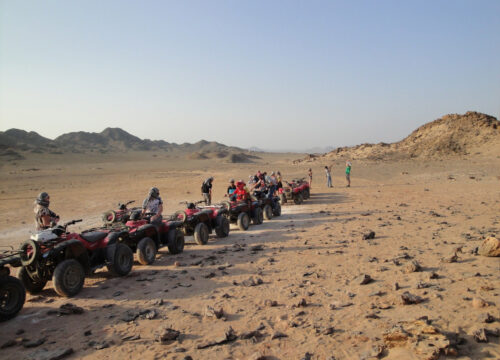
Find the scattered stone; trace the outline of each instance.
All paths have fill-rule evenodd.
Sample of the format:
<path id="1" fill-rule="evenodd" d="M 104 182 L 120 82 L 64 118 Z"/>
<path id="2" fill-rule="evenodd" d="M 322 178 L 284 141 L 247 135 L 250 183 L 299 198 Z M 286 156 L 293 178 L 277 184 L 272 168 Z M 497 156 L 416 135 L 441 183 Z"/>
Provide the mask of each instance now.
<path id="1" fill-rule="evenodd" d="M 238 337 L 234 330 L 230 327 L 225 330 L 225 331 L 224 335 L 212 341 L 202 344 L 200 344 L 196 347 L 199 349 L 203 349 L 214 346 L 225 344 L 229 342 L 231 342 L 237 339 Z"/>
<path id="2" fill-rule="evenodd" d="M 175 261 L 174 264 L 175 267 L 182 267 L 183 265 L 181 262 L 177 261 Z M 200 262 L 201 264 L 201 261 Z"/>
<path id="3" fill-rule="evenodd" d="M 476 297 L 472 299 L 472 306 L 475 308 L 480 308 L 487 307 L 488 305 L 488 303 L 484 300 L 480 298 Z"/>
<path id="4" fill-rule="evenodd" d="M 454 254 L 448 257 L 445 257 L 441 259 L 442 262 L 447 263 L 454 263 L 458 261 L 458 257 L 457 253 L 454 253 Z"/>
<path id="5" fill-rule="evenodd" d="M 140 316 L 140 313 L 137 311 L 132 310 L 128 310 L 122 315 L 121 319 L 122 321 L 127 322 L 133 321 Z"/>
<path id="6" fill-rule="evenodd" d="M 46 339 L 47 338 L 40 338 L 40 339 L 24 342 L 23 345 L 26 348 L 32 348 L 37 347 L 45 343 Z"/>
<path id="7" fill-rule="evenodd" d="M 334 327 L 328 327 L 321 333 L 324 335 L 330 335 L 334 333 L 335 331 Z"/>
<path id="8" fill-rule="evenodd" d="M 375 232 L 371 231 L 368 233 L 363 235 L 363 240 L 365 240 L 374 239 L 375 237 Z"/>
<path id="9" fill-rule="evenodd" d="M 1 345 L 0 348 L 1 349 L 3 349 L 17 345 L 17 341 L 12 339 L 10 340 L 8 340 Z"/>
<path id="10" fill-rule="evenodd" d="M 255 331 L 250 331 L 242 333 L 239 337 L 241 339 L 245 339 L 260 338 L 265 336 L 258 330 L 253 330 Z"/>
<path id="11" fill-rule="evenodd" d="M 75 314 L 82 314 L 84 313 L 84 309 L 75 305 L 71 303 L 67 303 L 62 305 L 61 305 L 59 309 L 56 312 L 59 316 Z"/>
<path id="12" fill-rule="evenodd" d="M 494 237 L 487 237 L 481 244 L 478 249 L 477 253 L 480 255 L 490 257 L 499 257 L 500 255 L 500 240 Z"/>
<path id="13" fill-rule="evenodd" d="M 61 348 L 53 350 L 41 349 L 33 353 L 28 355 L 28 359 L 45 360 L 59 360 L 71 355 L 75 352 L 72 348 Z"/>
<path id="14" fill-rule="evenodd" d="M 92 331 L 90 330 L 88 330 L 84 332 L 84 336 L 88 336 L 92 335 Z"/>
<path id="15" fill-rule="evenodd" d="M 155 335 L 155 341 L 159 342 L 162 344 L 168 344 L 178 339 L 180 332 L 164 325 L 162 325 L 156 330 Z"/>
<path id="16" fill-rule="evenodd" d="M 152 309 L 151 310 L 147 310 L 147 312 L 140 315 L 143 315 L 145 319 L 151 320 L 157 317 L 158 314 L 157 314 L 156 310 Z"/>
<path id="17" fill-rule="evenodd" d="M 415 260 L 411 260 L 406 266 L 404 272 L 406 273 L 410 273 L 417 272 L 421 271 L 421 265 Z"/>
<path id="18" fill-rule="evenodd" d="M 224 316 L 224 312 L 222 307 L 218 310 L 217 310 L 212 307 L 207 305 L 204 312 L 204 316 L 206 317 L 219 319 L 223 317 Z"/>
<path id="19" fill-rule="evenodd" d="M 359 283 L 361 285 L 365 285 L 371 283 L 373 280 L 370 275 L 366 274 L 363 274 L 358 277 Z"/>
<path id="20" fill-rule="evenodd" d="M 400 287 L 398 283 L 396 282 L 394 285 L 394 290 L 396 290 L 396 291 L 400 289 Z"/>
<path id="21" fill-rule="evenodd" d="M 113 297 L 117 297 L 123 294 L 123 292 L 121 291 L 117 291 L 112 294 Z"/>
<path id="22" fill-rule="evenodd" d="M 402 300 L 404 305 L 415 304 L 421 303 L 425 300 L 419 296 L 412 294 L 407 291 L 401 295 Z"/>
<path id="23" fill-rule="evenodd" d="M 439 276 L 436 272 L 432 272 L 429 276 L 429 279 L 438 279 L 439 277 Z"/>
<path id="24" fill-rule="evenodd" d="M 266 299 L 264 303 L 265 306 L 270 307 L 274 307 L 278 306 L 278 302 L 274 300 Z"/>
<path id="25" fill-rule="evenodd" d="M 495 318 L 491 315 L 488 313 L 484 313 L 479 315 L 478 320 L 481 322 L 487 323 L 491 323 L 495 321 Z"/>
<path id="26" fill-rule="evenodd" d="M 307 306 L 307 302 L 305 298 L 303 298 L 298 302 L 297 307 L 305 307 Z"/>
<path id="27" fill-rule="evenodd" d="M 476 342 L 481 343 L 486 343 L 488 342 L 488 338 L 486 333 L 486 329 L 484 328 L 479 328 L 481 329 L 477 329 L 473 334 L 473 336 Z"/>
<path id="28" fill-rule="evenodd" d="M 264 249 L 263 245 L 254 245 L 256 246 L 251 246 L 250 249 L 250 251 L 255 251 L 253 252 L 259 251 L 263 251 Z"/>
<path id="29" fill-rule="evenodd" d="M 261 278 L 257 278 L 255 279 L 252 277 L 250 277 L 250 278 L 243 281 L 242 284 L 244 286 L 249 287 L 256 286 L 262 284 L 263 284 L 263 280 Z"/>
<path id="30" fill-rule="evenodd" d="M 130 341 L 139 340 L 141 338 L 140 335 L 136 334 L 138 335 L 132 335 L 126 336 L 122 338 L 122 341 Z"/>
<path id="31" fill-rule="evenodd" d="M 289 336 L 279 331 L 275 331 L 272 336 L 272 339 L 275 339 L 287 337 Z"/>

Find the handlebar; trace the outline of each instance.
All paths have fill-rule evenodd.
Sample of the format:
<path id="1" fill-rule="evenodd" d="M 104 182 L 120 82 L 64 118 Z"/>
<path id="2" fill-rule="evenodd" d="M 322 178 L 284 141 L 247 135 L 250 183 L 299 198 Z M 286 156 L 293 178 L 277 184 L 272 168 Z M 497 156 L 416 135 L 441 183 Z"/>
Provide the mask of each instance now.
<path id="1" fill-rule="evenodd" d="M 183 204 L 188 205 L 190 203 L 192 203 L 196 205 L 202 203 L 206 201 L 204 200 L 200 200 L 193 202 L 187 201 L 183 201 L 179 202 L 179 204 Z"/>
<path id="2" fill-rule="evenodd" d="M 135 202 L 135 200 L 132 200 L 127 202 L 124 204 L 126 206 Z"/>
<path id="3" fill-rule="evenodd" d="M 64 228 L 65 226 L 65 228 L 70 225 L 72 225 L 76 223 L 84 221 L 81 219 L 76 219 L 78 220 L 73 220 L 68 222 L 63 225 Z"/>

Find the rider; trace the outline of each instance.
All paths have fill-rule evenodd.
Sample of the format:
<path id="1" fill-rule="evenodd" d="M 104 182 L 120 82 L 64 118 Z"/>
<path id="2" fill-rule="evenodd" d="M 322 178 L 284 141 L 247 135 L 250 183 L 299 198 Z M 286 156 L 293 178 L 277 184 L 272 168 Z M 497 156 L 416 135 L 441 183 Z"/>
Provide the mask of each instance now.
<path id="1" fill-rule="evenodd" d="M 227 196 L 231 196 L 232 194 L 236 189 L 235 181 L 234 179 L 230 179 L 230 184 L 227 189 Z"/>
<path id="2" fill-rule="evenodd" d="M 153 187 L 149 191 L 148 195 L 143 202 L 142 209 L 142 215 L 149 213 L 153 214 L 149 221 L 153 222 L 157 222 L 162 220 L 163 202 L 160 196 L 159 188 Z"/>
<path id="3" fill-rule="evenodd" d="M 239 180 L 241 181 L 236 182 L 236 188 L 233 193 L 232 196 L 233 197 L 235 201 L 248 201 L 251 197 L 246 185 L 243 181 L 244 180 Z"/>
<path id="4" fill-rule="evenodd" d="M 34 210 L 35 214 L 35 219 L 37 230 L 43 230 L 53 226 L 59 221 L 59 216 L 52 212 L 48 207 L 50 203 L 50 198 L 49 194 L 45 192 L 41 192 L 38 196 L 35 201 L 35 206 Z"/>
<path id="5" fill-rule="evenodd" d="M 211 204 L 212 192 L 212 183 L 214 179 L 213 177 L 208 177 L 203 183 L 201 188 L 202 194 L 203 197 L 206 205 L 210 205 Z"/>

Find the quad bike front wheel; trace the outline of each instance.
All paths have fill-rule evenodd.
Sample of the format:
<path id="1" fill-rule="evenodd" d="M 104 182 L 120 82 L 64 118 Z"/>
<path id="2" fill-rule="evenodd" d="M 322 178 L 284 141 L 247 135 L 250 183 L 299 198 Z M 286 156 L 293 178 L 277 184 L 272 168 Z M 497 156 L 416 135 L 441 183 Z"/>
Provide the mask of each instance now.
<path id="1" fill-rule="evenodd" d="M 40 248 L 38 244 L 38 243 L 31 239 L 29 239 L 22 243 L 21 247 L 20 248 L 21 254 L 20 252 L 21 262 L 23 266 L 27 266 L 31 265 L 37 261 L 40 255 Z"/>
<path id="2" fill-rule="evenodd" d="M 247 213 L 243 212 L 239 214 L 237 220 L 237 224 L 240 230 L 245 231 L 249 228 L 250 220 L 250 219 Z"/>
<path id="3" fill-rule="evenodd" d="M 184 233 L 181 230 L 177 229 L 173 229 L 175 230 L 170 230 L 168 233 L 168 244 L 167 242 L 168 249 L 170 254 L 178 254 L 183 252 L 185 241 L 184 237 Z"/>
<path id="4" fill-rule="evenodd" d="M 83 266 L 75 259 L 66 259 L 57 265 L 52 278 L 54 290 L 61 296 L 68 297 L 72 297 L 80 292 L 84 284 L 85 276 L 85 272 Z"/>
<path id="5" fill-rule="evenodd" d="M 157 250 L 155 242 L 149 237 L 145 237 L 138 242 L 137 249 L 137 255 L 139 263 L 143 265 L 147 265 L 152 264 L 155 260 Z"/>
<path id="6" fill-rule="evenodd" d="M 22 308 L 24 304 L 26 296 L 26 291 L 21 281 L 15 277 L 9 276 L 2 276 L 0 279 L 0 321 L 5 321 L 15 317 Z"/>
<path id="7" fill-rule="evenodd" d="M 273 210 L 271 206 L 272 205 L 266 204 L 263 209 L 263 215 L 265 220 L 271 220 L 273 216 Z"/>
<path id="8" fill-rule="evenodd" d="M 254 209 L 254 213 L 252 219 L 253 224 L 255 225 L 259 225 L 263 223 L 264 217 L 263 213 L 262 208 L 258 207 Z"/>
<path id="9" fill-rule="evenodd" d="M 195 228 L 194 231 L 194 236 L 195 242 L 199 245 L 204 245 L 208 243 L 209 234 L 209 230 L 206 224 L 204 223 L 198 223 Z"/>
<path id="10" fill-rule="evenodd" d="M 185 211 L 181 210 L 177 211 L 176 211 L 172 217 L 173 220 L 175 221 L 179 221 L 183 223 L 183 224 L 185 223 L 187 219 L 187 215 Z"/>
<path id="11" fill-rule="evenodd" d="M 281 216 L 281 206 L 279 202 L 276 202 L 274 207 L 273 210 L 273 216 L 277 217 Z"/>
<path id="12" fill-rule="evenodd" d="M 294 204 L 298 205 L 302 204 L 303 200 L 303 198 L 302 194 L 298 194 L 294 197 L 293 201 L 294 199 Z"/>
<path id="13" fill-rule="evenodd" d="M 133 253 L 131 249 L 127 246 L 121 243 L 117 243 L 117 244 L 109 246 L 107 250 L 107 261 L 108 259 L 107 268 L 112 274 L 116 276 L 123 276 L 127 275 L 131 271 L 133 264 Z"/>
<path id="14" fill-rule="evenodd" d="M 215 230 L 217 237 L 222 238 L 226 237 L 229 235 L 230 229 L 230 225 L 229 221 L 226 216 L 220 215 L 216 217 L 216 226 Z"/>
<path id="15" fill-rule="evenodd" d="M 28 271 L 24 266 L 20 268 L 20 269 L 17 276 L 24 286 L 27 292 L 31 294 L 36 294 L 42 291 L 45 286 L 47 282 L 47 279 L 33 279 L 28 272 Z"/>

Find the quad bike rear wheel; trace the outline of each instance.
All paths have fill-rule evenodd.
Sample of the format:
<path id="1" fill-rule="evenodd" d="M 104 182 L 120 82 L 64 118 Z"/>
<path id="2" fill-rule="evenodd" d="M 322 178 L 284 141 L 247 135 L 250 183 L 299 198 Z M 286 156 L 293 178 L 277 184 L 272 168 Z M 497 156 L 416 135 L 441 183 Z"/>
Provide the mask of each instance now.
<path id="1" fill-rule="evenodd" d="M 207 244 L 209 236 L 209 230 L 206 224 L 201 222 L 196 225 L 196 226 L 194 230 L 194 236 L 195 242 L 199 245 L 203 245 Z"/>
<path id="2" fill-rule="evenodd" d="M 80 292 L 84 284 L 85 276 L 85 272 L 83 266 L 75 259 L 66 259 L 57 265 L 52 278 L 54 290 L 61 296 L 68 297 L 72 297 Z"/>
<path id="3" fill-rule="evenodd" d="M 254 211 L 252 221 L 254 225 L 259 225 L 263 223 L 263 219 L 264 219 L 262 208 L 258 207 L 254 209 Z"/>
<path id="4" fill-rule="evenodd" d="M 168 244 L 167 242 L 168 249 L 170 254 L 178 254 L 183 252 L 185 241 L 184 237 L 184 233 L 181 230 L 177 229 L 173 229 L 175 230 L 170 230 L 168 233 Z"/>
<path id="5" fill-rule="evenodd" d="M 310 198 L 310 189 L 308 188 L 307 187 L 304 191 L 304 195 L 303 196 L 304 200 L 306 200 Z"/>
<path id="6" fill-rule="evenodd" d="M 107 253 L 107 258 L 108 262 L 107 267 L 112 274 L 116 276 L 124 276 L 128 274 L 131 270 L 133 265 L 133 253 L 131 249 L 127 246 L 120 243 L 108 246 Z"/>
<path id="7" fill-rule="evenodd" d="M 302 204 L 303 200 L 303 198 L 302 193 L 301 195 L 300 193 L 296 195 L 293 200 L 294 200 L 294 204 L 298 205 Z"/>
<path id="8" fill-rule="evenodd" d="M 26 291 L 21 281 L 15 277 L 9 276 L 2 276 L 0 279 L 0 322 L 3 321 L 8 320 L 16 316 L 17 314 L 22 308 L 24 304 L 26 295 Z"/>
<path id="9" fill-rule="evenodd" d="M 230 229 L 230 225 L 229 221 L 226 216 L 220 215 L 216 217 L 216 225 L 215 230 L 217 237 L 222 238 L 226 237 L 229 235 Z"/>
<path id="10" fill-rule="evenodd" d="M 28 266 L 32 264 L 38 260 L 40 253 L 40 249 L 38 243 L 31 239 L 29 239 L 22 243 L 22 244 L 20 248 L 21 254 L 20 254 L 22 266 Z"/>
<path id="11" fill-rule="evenodd" d="M 247 213 L 243 212 L 239 214 L 237 220 L 237 224 L 240 230 L 245 231 L 249 228 L 250 220 L 250 219 Z"/>
<path id="12" fill-rule="evenodd" d="M 152 264 L 155 260 L 157 249 L 155 242 L 149 237 L 145 237 L 138 242 L 137 249 L 137 256 L 139 263 L 143 265 L 147 265 Z"/>
<path id="13" fill-rule="evenodd" d="M 279 202 L 276 202 L 273 210 L 273 216 L 277 217 L 281 216 L 281 206 Z"/>
<path id="14" fill-rule="evenodd" d="M 265 220 L 271 220 L 273 216 L 273 210 L 271 206 L 272 205 L 266 204 L 263 209 L 263 215 Z"/>
<path id="15" fill-rule="evenodd" d="M 42 291 L 45 286 L 47 282 L 47 279 L 40 279 L 36 280 L 32 278 L 29 274 L 27 269 L 23 266 L 24 267 L 21 267 L 18 273 L 18 279 L 21 281 L 25 288 L 28 293 L 32 294 L 36 294 Z"/>
<path id="16" fill-rule="evenodd" d="M 104 212 L 102 215 L 102 219 L 105 225 L 106 224 L 111 224 L 115 222 L 116 218 L 116 212 L 112 210 L 111 210 Z"/>

